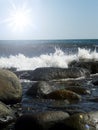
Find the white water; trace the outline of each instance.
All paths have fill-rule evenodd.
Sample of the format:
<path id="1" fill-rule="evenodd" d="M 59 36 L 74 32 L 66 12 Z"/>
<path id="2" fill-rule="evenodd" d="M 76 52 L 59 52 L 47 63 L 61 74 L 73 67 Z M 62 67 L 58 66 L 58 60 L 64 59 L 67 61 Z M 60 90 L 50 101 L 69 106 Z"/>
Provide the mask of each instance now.
<path id="1" fill-rule="evenodd" d="M 96 50 L 92 52 L 90 50 L 78 48 L 78 52 L 77 54 L 73 54 L 69 55 L 64 53 L 61 49 L 58 49 L 56 48 L 54 53 L 47 54 L 43 54 L 38 57 L 32 57 L 32 58 L 24 56 L 23 54 L 19 54 L 15 56 L 10 55 L 9 57 L 1 57 L 0 60 L 0 68 L 9 68 L 14 67 L 18 69 L 16 70 L 34 70 L 35 68 L 42 67 L 59 67 L 66 68 L 68 67 L 68 63 L 69 63 L 74 60 L 78 60 L 82 59 L 87 60 L 96 60 L 97 62 L 98 58 L 98 52 L 97 54 Z"/>

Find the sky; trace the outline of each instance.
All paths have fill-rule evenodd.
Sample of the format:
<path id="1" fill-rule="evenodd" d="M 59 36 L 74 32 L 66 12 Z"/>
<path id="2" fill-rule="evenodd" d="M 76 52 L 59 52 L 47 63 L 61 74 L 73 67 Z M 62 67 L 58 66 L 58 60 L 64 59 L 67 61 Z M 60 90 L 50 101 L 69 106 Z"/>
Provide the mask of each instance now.
<path id="1" fill-rule="evenodd" d="M 98 0 L 0 0 L 0 40 L 38 40 L 43 39 L 41 40 L 48 39 L 98 39 Z"/>

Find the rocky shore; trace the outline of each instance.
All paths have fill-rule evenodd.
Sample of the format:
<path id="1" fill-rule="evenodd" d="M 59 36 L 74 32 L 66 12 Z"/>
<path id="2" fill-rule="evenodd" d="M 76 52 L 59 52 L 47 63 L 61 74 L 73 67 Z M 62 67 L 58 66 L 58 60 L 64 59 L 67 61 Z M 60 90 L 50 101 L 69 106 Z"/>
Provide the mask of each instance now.
<path id="1" fill-rule="evenodd" d="M 26 130 L 30 129 L 47 130 L 59 129 L 66 130 L 64 129 L 79 130 L 97 130 L 98 128 L 98 73 L 98 62 L 96 61 L 81 61 L 75 62 L 70 63 L 68 68 L 58 68 L 48 67 L 38 68 L 34 70 L 18 71 L 14 69 L 0 69 L 0 129 L 3 130 Z M 30 82 L 25 82 L 25 80 L 29 81 Z"/>

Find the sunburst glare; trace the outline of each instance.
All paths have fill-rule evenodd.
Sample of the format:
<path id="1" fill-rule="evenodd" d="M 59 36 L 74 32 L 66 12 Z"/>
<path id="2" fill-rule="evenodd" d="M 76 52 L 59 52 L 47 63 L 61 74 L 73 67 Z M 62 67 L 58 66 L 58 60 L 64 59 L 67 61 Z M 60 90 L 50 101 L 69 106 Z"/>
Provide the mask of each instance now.
<path id="1" fill-rule="evenodd" d="M 6 20 L 7 24 L 11 27 L 13 31 L 17 31 L 18 30 L 19 31 L 23 31 L 29 27 L 32 26 L 31 13 L 31 9 L 27 8 L 26 4 L 21 5 L 23 6 L 19 6 L 17 7 L 13 2 L 12 7 L 13 8 L 9 9 L 9 15 L 7 19 Z"/>

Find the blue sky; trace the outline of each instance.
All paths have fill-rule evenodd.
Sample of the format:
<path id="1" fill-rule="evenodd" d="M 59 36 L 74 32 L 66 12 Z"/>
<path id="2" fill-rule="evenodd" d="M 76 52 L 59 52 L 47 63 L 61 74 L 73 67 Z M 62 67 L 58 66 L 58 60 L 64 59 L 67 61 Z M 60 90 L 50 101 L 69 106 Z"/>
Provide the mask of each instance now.
<path id="1" fill-rule="evenodd" d="M 98 0 L 0 0 L 0 40 L 19 40 L 19 39 L 23 40 L 28 39 L 26 40 L 33 39 L 98 39 Z M 19 21 L 19 16 L 17 20 L 16 18 L 15 11 L 21 13 L 19 14 L 25 13 L 25 19 L 24 17 L 21 19 L 22 14 Z M 29 20 L 27 22 L 26 18 L 27 19 Z"/>

